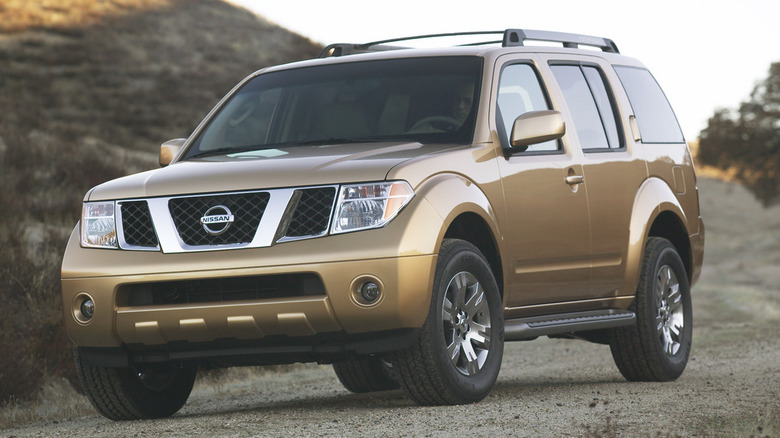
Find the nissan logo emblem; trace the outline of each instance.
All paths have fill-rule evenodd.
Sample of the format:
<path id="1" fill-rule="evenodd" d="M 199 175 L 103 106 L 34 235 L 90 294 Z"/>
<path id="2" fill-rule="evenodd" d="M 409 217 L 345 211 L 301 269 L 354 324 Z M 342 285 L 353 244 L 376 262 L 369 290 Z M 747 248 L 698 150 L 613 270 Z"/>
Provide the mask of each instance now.
<path id="1" fill-rule="evenodd" d="M 205 212 L 204 216 L 200 218 L 200 222 L 207 233 L 211 235 L 216 236 L 223 234 L 229 229 L 235 218 L 231 211 L 226 207 L 222 205 L 217 205 L 210 208 Z"/>

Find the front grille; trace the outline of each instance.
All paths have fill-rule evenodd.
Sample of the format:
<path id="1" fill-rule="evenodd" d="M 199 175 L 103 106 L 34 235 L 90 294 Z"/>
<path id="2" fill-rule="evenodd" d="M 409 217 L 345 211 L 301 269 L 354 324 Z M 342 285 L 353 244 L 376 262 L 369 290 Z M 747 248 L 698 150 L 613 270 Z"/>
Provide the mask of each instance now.
<path id="1" fill-rule="evenodd" d="M 251 242 L 255 235 L 261 218 L 268 203 L 270 196 L 267 192 L 244 193 L 180 198 L 169 199 L 169 209 L 176 228 L 183 242 L 191 246 L 238 244 Z M 226 230 L 220 234 L 216 235 L 208 233 L 200 220 L 211 208 L 218 206 L 225 206 L 234 217 L 234 221 L 226 226 Z M 221 225 L 213 228 L 225 227 L 225 223 Z M 219 209 L 217 214 L 222 214 Z"/>
<path id="2" fill-rule="evenodd" d="M 141 306 L 198 303 L 213 303 L 310 296 L 325 295 L 325 290 L 321 280 L 316 274 L 286 274 L 278 275 L 236 277 L 135 284 L 121 286 L 118 292 L 117 305 L 133 307 Z"/>
<path id="3" fill-rule="evenodd" d="M 328 225 L 336 191 L 335 187 L 325 187 L 301 190 L 299 198 L 288 227 L 285 237 L 295 238 L 309 236 L 316 236 L 324 234 L 327 230 Z"/>
<path id="4" fill-rule="evenodd" d="M 121 207 L 122 224 L 125 242 L 130 246 L 155 248 L 158 244 L 158 240 L 153 225 L 147 202 L 146 201 L 122 202 Z"/>
<path id="5" fill-rule="evenodd" d="M 300 188 L 285 188 L 200 195 L 119 200 L 117 215 L 118 240 L 121 248 L 126 250 L 159 251 L 166 253 L 178 253 L 245 248 L 262 248 L 289 241 L 320 237 L 327 234 L 338 191 L 336 185 Z"/>

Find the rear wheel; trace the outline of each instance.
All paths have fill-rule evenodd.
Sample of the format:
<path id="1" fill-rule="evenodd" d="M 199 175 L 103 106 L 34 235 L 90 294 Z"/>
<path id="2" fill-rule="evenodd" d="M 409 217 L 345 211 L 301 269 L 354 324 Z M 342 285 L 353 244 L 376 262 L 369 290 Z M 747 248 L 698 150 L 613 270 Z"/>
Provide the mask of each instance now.
<path id="1" fill-rule="evenodd" d="M 503 351 L 503 324 L 502 305 L 497 285 L 491 270 L 484 257 L 474 245 L 461 240 L 448 239 L 443 242 L 439 255 L 434 280 L 434 289 L 428 315 L 416 344 L 396 354 L 392 361 L 402 387 L 413 400 L 420 404 L 430 405 L 457 404 L 475 402 L 484 398 L 493 387 L 499 372 Z"/>
<path id="2" fill-rule="evenodd" d="M 620 371 L 628 381 L 670 381 L 679 377 L 686 367 L 691 348 L 692 326 L 692 309 L 689 285 L 685 268 L 674 246 L 666 238 L 650 237 L 646 246 L 640 280 L 633 308 L 636 313 L 637 321 L 635 325 L 613 329 L 610 344 L 613 357 Z"/>
<path id="3" fill-rule="evenodd" d="M 161 418 L 173 415 L 184 405 L 193 387 L 197 368 L 180 363 L 170 363 L 132 366 L 127 368 L 119 368 L 95 366 L 83 362 L 76 348 L 75 355 L 77 371 L 83 389 L 92 404 L 101 415 L 113 420 L 127 420 Z"/>
<path id="4" fill-rule="evenodd" d="M 346 389 L 355 393 L 364 393 L 396 389 L 400 386 L 390 363 L 378 357 L 377 356 L 358 356 L 333 363 L 333 368 L 339 380 Z"/>

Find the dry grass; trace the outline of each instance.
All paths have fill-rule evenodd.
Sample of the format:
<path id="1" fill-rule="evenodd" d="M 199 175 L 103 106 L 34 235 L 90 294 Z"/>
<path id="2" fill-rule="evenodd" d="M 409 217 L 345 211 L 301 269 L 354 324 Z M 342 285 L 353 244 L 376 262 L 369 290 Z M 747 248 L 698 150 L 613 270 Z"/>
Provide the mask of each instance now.
<path id="1" fill-rule="evenodd" d="M 94 415 L 94 409 L 85 396 L 79 394 L 66 379 L 56 379 L 47 383 L 38 391 L 33 399 L 23 400 L 15 399 L 9 400 L 0 405 L 0 430 L 36 422 L 54 422 L 69 418 L 80 417 L 88 415 Z"/>
<path id="2" fill-rule="evenodd" d="M 0 7 L 0 33 L 12 33 L 19 32 L 32 28 L 55 28 L 80 27 L 92 25 L 110 17 L 116 17 L 143 10 L 168 6 L 175 0 L 4 0 Z"/>

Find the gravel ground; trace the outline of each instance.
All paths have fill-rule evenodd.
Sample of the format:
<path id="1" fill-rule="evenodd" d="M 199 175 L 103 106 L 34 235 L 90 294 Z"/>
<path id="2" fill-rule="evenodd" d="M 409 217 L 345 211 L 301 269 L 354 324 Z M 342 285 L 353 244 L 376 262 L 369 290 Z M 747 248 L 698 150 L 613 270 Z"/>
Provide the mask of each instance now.
<path id="1" fill-rule="evenodd" d="M 574 436 L 687 436 L 710 437 L 755 436 L 780 437 L 780 269 L 780 208 L 762 210 L 740 187 L 705 179 L 702 185 L 702 205 L 707 223 L 707 259 L 701 281 L 694 288 L 694 336 L 692 355 L 686 371 L 677 381 L 665 383 L 628 383 L 622 378 L 611 358 L 609 347 L 579 341 L 547 339 L 507 344 L 501 373 L 493 392 L 479 404 L 422 408 L 409 401 L 400 390 L 358 396 L 343 389 L 329 366 L 299 365 L 280 370 L 238 370 L 213 374 L 199 380 L 186 406 L 170 419 L 112 423 L 86 407 L 32 418 L 28 423 L 0 430 L 0 437 L 99 436 L 415 436 L 446 437 L 454 435 L 551 437 Z M 41 410 L 47 400 L 41 400 L 35 409 Z M 74 395 L 75 404 L 85 402 Z"/>

